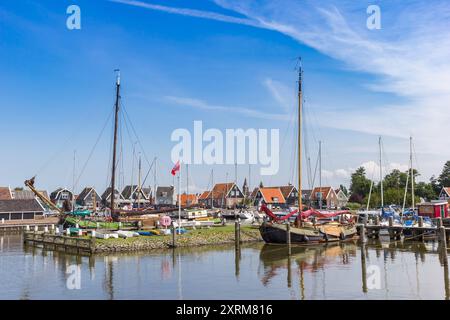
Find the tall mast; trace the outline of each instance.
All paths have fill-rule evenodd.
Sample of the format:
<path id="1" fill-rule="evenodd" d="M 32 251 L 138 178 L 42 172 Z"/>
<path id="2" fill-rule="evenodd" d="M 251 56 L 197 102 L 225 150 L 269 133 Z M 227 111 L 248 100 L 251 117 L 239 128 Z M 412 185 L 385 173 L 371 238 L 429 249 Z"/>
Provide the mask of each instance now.
<path id="1" fill-rule="evenodd" d="M 303 206 L 302 203 L 302 145 L 301 141 L 302 137 L 302 72 L 303 74 L 301 64 L 299 68 L 298 81 L 298 194 L 299 216 L 301 221 L 301 215 Z"/>
<path id="2" fill-rule="evenodd" d="M 319 141 L 319 189 L 320 199 L 319 208 L 322 209 L 323 196 L 322 189 L 322 147 L 322 143 L 323 142 Z"/>
<path id="3" fill-rule="evenodd" d="M 114 129 L 113 152 L 112 166 L 111 185 L 111 205 L 110 207 L 111 211 L 111 215 L 113 219 L 118 220 L 114 214 L 115 204 L 115 186 L 116 164 L 117 143 L 118 127 L 119 108 L 120 90 L 120 70 L 116 69 L 117 76 L 116 79 L 116 90 L 115 113 L 115 122 Z"/>
<path id="4" fill-rule="evenodd" d="M 189 206 L 189 168 L 187 163 L 186 166 L 186 206 Z"/>
<path id="5" fill-rule="evenodd" d="M 138 208 L 142 207 L 141 206 L 141 192 L 142 188 L 141 185 L 141 156 L 139 156 L 138 173 L 138 189 L 137 187 L 138 195 Z M 132 189 L 132 186 L 131 187 Z"/>
<path id="6" fill-rule="evenodd" d="M 414 196 L 415 198 L 414 189 L 414 180 L 413 167 L 413 163 L 412 146 L 412 135 L 410 138 L 410 161 L 411 179 L 412 197 L 412 208 L 414 211 L 415 205 L 415 201 Z"/>
<path id="7" fill-rule="evenodd" d="M 154 179 L 153 192 L 154 197 L 153 201 L 155 205 L 156 203 L 156 183 L 157 177 L 156 179 L 157 170 L 156 172 L 157 168 L 157 157 L 155 157 L 154 162 L 154 174 L 153 181 Z"/>
<path id="8" fill-rule="evenodd" d="M 383 183 L 383 179 L 382 162 L 382 152 L 381 135 L 379 138 L 379 159 L 380 173 L 380 177 L 381 195 L 381 208 L 385 207 L 384 206 L 384 198 Z"/>
<path id="9" fill-rule="evenodd" d="M 213 210 L 214 206 L 214 190 L 213 192 L 214 188 L 214 169 L 212 169 L 211 174 L 211 182 L 212 180 L 211 184 L 212 188 L 211 189 L 211 207 Z"/>

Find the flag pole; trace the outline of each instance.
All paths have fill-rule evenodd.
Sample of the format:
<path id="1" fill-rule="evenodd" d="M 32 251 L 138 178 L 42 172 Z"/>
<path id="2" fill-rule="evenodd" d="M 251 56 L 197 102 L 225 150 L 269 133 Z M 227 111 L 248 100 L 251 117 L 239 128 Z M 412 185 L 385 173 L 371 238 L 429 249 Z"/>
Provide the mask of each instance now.
<path id="1" fill-rule="evenodd" d="M 178 184 L 178 231 L 180 235 L 181 219 L 181 162 L 179 167 Z"/>

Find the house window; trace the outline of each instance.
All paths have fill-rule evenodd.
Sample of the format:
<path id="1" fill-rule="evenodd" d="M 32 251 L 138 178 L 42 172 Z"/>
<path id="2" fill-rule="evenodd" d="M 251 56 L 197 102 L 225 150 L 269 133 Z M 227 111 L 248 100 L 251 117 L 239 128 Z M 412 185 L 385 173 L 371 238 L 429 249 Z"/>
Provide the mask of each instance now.
<path id="1" fill-rule="evenodd" d="M 272 202 L 278 203 L 279 202 L 279 198 L 277 197 L 272 197 Z"/>

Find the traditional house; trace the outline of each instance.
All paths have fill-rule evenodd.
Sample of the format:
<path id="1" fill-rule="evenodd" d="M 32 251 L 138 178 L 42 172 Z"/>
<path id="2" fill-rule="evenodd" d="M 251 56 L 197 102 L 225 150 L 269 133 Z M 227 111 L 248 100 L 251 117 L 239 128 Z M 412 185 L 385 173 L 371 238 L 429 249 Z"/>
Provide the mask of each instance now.
<path id="1" fill-rule="evenodd" d="M 301 194 L 302 192 L 302 203 L 306 205 L 310 203 L 311 199 L 311 195 L 312 191 L 311 189 L 305 189 L 307 190 L 302 189 Z"/>
<path id="2" fill-rule="evenodd" d="M 198 201 L 199 205 L 203 206 L 204 207 L 211 207 L 211 198 L 208 197 L 210 193 L 210 191 L 205 191 L 198 197 Z"/>
<path id="3" fill-rule="evenodd" d="M 337 198 L 337 206 L 340 208 L 345 207 L 347 204 L 349 200 L 348 196 L 346 195 L 342 189 L 336 189 L 335 191 Z"/>
<path id="4" fill-rule="evenodd" d="M 0 187 L 0 200 L 9 200 L 13 199 L 13 197 L 11 189 L 8 187 Z"/>
<path id="5" fill-rule="evenodd" d="M 25 200 L 29 200 L 37 198 L 33 191 L 29 190 L 14 190 L 12 191 L 13 199 Z M 48 198 L 48 194 L 47 191 L 43 190 L 38 190 L 39 193 L 45 197 Z"/>
<path id="6" fill-rule="evenodd" d="M 43 216 L 44 212 L 44 208 L 37 200 L 33 199 L 21 200 L 15 199 L 9 200 L 0 200 L 0 220 L 3 219 L 6 221 L 9 220 L 18 220 L 35 219 Z"/>
<path id="7" fill-rule="evenodd" d="M 137 185 L 128 185 L 123 189 L 122 194 L 123 199 L 124 197 L 124 202 L 128 204 L 135 204 L 139 207 L 145 206 L 145 205 L 150 203 L 151 199 L 150 200 L 151 194 L 151 189 L 149 188 L 140 188 L 139 189 Z"/>
<path id="8" fill-rule="evenodd" d="M 94 206 L 94 200 L 95 202 L 95 207 L 99 207 L 101 203 L 102 199 L 93 187 L 87 187 L 82 190 L 82 191 L 78 196 L 76 200 L 76 203 L 81 206 L 88 208 L 93 208 Z"/>
<path id="9" fill-rule="evenodd" d="M 418 207 L 418 215 L 421 216 L 426 216 L 432 218 L 445 218 L 449 217 L 448 206 L 448 202 L 444 200 L 444 201 L 423 202 L 417 205 Z"/>
<path id="10" fill-rule="evenodd" d="M 253 204 L 258 207 L 263 201 L 269 209 L 279 209 L 286 205 L 286 201 L 282 192 L 279 187 L 262 187 L 264 188 L 259 188 L 253 200 Z"/>
<path id="11" fill-rule="evenodd" d="M 208 196 L 208 197 L 212 199 L 214 207 L 224 207 L 231 208 L 235 206 L 240 204 L 244 199 L 244 195 L 239 188 L 235 183 L 220 183 L 215 185 Z"/>
<path id="12" fill-rule="evenodd" d="M 197 205 L 199 196 L 196 194 L 188 194 L 184 193 L 180 195 L 181 201 L 181 206 L 190 206 Z M 178 204 L 178 195 L 177 197 L 177 206 Z"/>
<path id="13" fill-rule="evenodd" d="M 101 197 L 102 204 L 107 207 L 109 207 L 111 204 L 111 200 L 112 188 L 110 187 L 108 187 L 104 192 Z M 114 202 L 118 205 L 120 205 L 124 200 L 124 199 L 121 193 L 116 189 L 114 191 Z"/>
<path id="14" fill-rule="evenodd" d="M 57 207 L 62 208 L 63 208 L 64 204 L 68 202 L 70 203 L 72 200 L 73 196 L 72 192 L 65 188 L 58 188 L 50 194 L 50 199 Z"/>
<path id="15" fill-rule="evenodd" d="M 159 205 L 174 205 L 176 204 L 176 200 L 174 198 L 174 186 L 165 187 L 163 186 L 159 186 L 157 187 L 156 196 L 156 204 Z"/>
<path id="16" fill-rule="evenodd" d="M 276 187 L 277 189 L 278 187 L 283 195 L 283 196 L 286 201 L 286 205 L 291 206 L 298 206 L 298 191 L 294 186 L 289 184 L 290 185 Z"/>
<path id="17" fill-rule="evenodd" d="M 314 188 L 311 194 L 311 205 L 317 208 L 336 208 L 338 205 L 338 199 L 336 193 L 333 188 L 329 187 L 317 187 L 315 188 Z M 320 205 L 320 202 L 322 202 L 322 205 Z"/>
<path id="18" fill-rule="evenodd" d="M 445 200 L 450 202 L 450 187 L 443 187 L 439 195 L 439 200 Z"/>

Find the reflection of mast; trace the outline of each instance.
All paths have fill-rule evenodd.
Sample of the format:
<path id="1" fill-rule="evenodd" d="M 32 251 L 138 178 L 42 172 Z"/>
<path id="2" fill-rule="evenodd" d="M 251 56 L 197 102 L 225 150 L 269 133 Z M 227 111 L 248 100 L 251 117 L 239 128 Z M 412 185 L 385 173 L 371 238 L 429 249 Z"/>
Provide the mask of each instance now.
<path id="1" fill-rule="evenodd" d="M 111 259 L 107 259 L 106 269 L 105 268 L 106 272 L 105 279 L 106 290 L 110 300 L 112 300 L 114 299 L 114 295 L 113 276 L 113 263 Z"/>
<path id="2" fill-rule="evenodd" d="M 182 294 L 182 289 L 181 272 L 181 255 L 179 251 L 178 253 L 178 290 L 179 300 L 181 300 L 183 299 Z"/>
<path id="3" fill-rule="evenodd" d="M 300 265 L 300 290 L 301 300 L 305 300 L 305 296 L 304 279 L 303 266 L 303 262 L 301 262 Z"/>
<path id="4" fill-rule="evenodd" d="M 365 247 L 363 243 L 361 243 L 360 252 L 361 250 L 361 262 L 362 280 L 362 285 L 363 293 L 367 293 L 368 291 L 367 285 L 366 262 L 366 254 Z"/>

